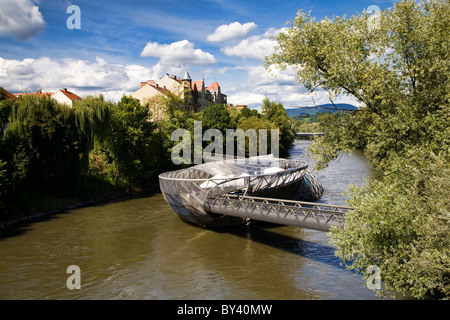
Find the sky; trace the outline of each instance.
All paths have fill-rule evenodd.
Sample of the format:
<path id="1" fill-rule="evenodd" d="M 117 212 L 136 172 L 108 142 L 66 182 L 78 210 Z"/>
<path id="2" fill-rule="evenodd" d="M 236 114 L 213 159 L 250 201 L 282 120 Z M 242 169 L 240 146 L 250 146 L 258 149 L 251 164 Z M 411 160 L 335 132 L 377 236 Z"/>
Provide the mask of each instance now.
<path id="1" fill-rule="evenodd" d="M 290 21 L 294 19 L 300 9 L 313 15 L 318 20 L 334 16 L 350 16 L 368 9 L 373 4 L 382 10 L 393 6 L 393 1 L 381 0 L 358 1 L 354 0 L 331 1 L 295 0 L 198 0 L 194 1 L 166 0 L 80 0 L 76 1 L 58 0 L 0 0 L 0 86 L 11 92 L 34 92 L 39 89 L 50 92 L 65 88 L 81 96 L 103 94 L 107 100 L 115 101 L 139 89 L 141 81 L 158 80 L 167 73 L 182 77 L 186 68 L 194 81 L 204 79 L 207 86 L 216 80 L 231 104 L 245 104 L 257 109 L 265 97 L 289 107 L 329 103 L 329 94 L 322 91 L 313 98 L 302 85 L 297 84 L 292 70 L 268 72 L 264 67 L 264 57 L 272 53 L 276 42 L 272 37 Z M 357 104 L 350 96 L 334 97 L 334 102 Z M 73 5 L 77 6 L 79 10 L 73 10 Z"/>

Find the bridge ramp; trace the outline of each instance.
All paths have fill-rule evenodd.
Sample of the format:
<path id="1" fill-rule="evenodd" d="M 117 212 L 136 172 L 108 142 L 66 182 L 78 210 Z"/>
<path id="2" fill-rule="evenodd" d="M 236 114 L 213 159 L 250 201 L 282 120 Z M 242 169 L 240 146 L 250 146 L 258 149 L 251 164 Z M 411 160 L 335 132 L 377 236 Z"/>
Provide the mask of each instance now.
<path id="1" fill-rule="evenodd" d="M 267 198 L 229 194 L 218 197 L 208 198 L 205 203 L 205 209 L 214 213 L 249 219 L 274 223 L 284 225 L 288 225 L 311 229 L 328 232 L 332 226 L 338 227 L 342 227 L 345 219 L 345 213 L 353 208 L 350 207 L 308 202 Z"/>

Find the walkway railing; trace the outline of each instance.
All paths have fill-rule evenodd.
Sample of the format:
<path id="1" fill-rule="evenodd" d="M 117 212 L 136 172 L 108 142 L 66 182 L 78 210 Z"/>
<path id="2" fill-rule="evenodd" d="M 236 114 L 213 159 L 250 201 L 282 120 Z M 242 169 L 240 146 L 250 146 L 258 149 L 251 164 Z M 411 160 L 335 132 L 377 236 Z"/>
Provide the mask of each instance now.
<path id="1" fill-rule="evenodd" d="M 222 214 L 249 219 L 269 222 L 278 224 L 289 225 L 318 230 L 328 232 L 332 226 L 338 227 L 342 227 L 345 219 L 345 213 L 353 208 L 350 207 L 308 202 L 267 198 L 248 196 L 242 196 L 230 194 L 226 194 L 222 196 L 208 198 L 205 203 L 205 209 L 216 214 Z"/>

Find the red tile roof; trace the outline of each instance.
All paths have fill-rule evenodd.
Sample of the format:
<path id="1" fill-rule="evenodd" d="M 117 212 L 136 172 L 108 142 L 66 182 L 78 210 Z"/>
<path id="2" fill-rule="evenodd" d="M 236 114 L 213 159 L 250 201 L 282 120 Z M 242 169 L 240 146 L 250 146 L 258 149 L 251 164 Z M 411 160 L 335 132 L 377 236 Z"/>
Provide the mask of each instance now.
<path id="1" fill-rule="evenodd" d="M 147 85 L 147 84 L 152 86 L 154 88 L 163 93 L 164 93 L 168 90 L 167 89 L 163 87 L 159 87 L 155 81 L 154 80 L 150 80 L 146 82 L 140 82 L 140 84 L 141 88 Z M 203 80 L 199 80 L 197 81 L 192 81 L 191 84 L 191 89 L 193 90 L 196 88 L 199 93 L 202 89 Z M 206 90 L 211 91 L 218 92 L 220 88 L 220 86 L 217 81 L 214 81 L 210 86 L 206 88 Z M 167 74 L 166 72 L 166 77 L 170 78 L 171 80 L 175 81 L 180 84 L 182 84 L 182 79 L 176 76 Z"/>
<path id="2" fill-rule="evenodd" d="M 5 89 L 4 88 L 0 88 L 2 89 L 2 92 L 5 96 L 6 94 L 6 99 L 11 100 L 9 99 L 14 99 L 15 97 L 14 95 Z"/>
<path id="3" fill-rule="evenodd" d="M 196 86 L 197 91 L 201 91 L 202 87 L 202 81 L 200 80 L 198 81 L 193 81 L 191 85 L 193 91 L 195 87 Z"/>
<path id="4" fill-rule="evenodd" d="M 166 93 L 167 90 L 166 87 L 161 87 L 157 84 L 149 84 L 151 83 L 147 84 L 152 87 L 162 93 Z"/>
<path id="5" fill-rule="evenodd" d="M 65 89 L 60 90 L 63 94 L 67 96 L 71 101 L 75 100 L 79 101 L 83 99 L 79 96 L 67 90 L 67 88 L 63 88 Z"/>
<path id="6" fill-rule="evenodd" d="M 220 86 L 219 85 L 216 80 L 215 82 L 208 87 L 207 90 L 211 91 L 215 91 L 215 92 L 219 91 Z"/>
<path id="7" fill-rule="evenodd" d="M 145 82 L 141 82 L 141 88 L 147 84 L 155 84 L 155 81 L 153 80 L 149 80 Z"/>
<path id="8" fill-rule="evenodd" d="M 53 96 L 53 92 L 42 92 L 42 90 L 39 90 L 35 92 L 37 93 L 13 93 L 14 96 L 19 98 L 24 96 L 29 95 L 44 96 L 51 97 L 52 94 Z"/>
<path id="9" fill-rule="evenodd" d="M 182 84 L 182 79 L 178 77 L 175 75 L 170 75 L 167 73 L 166 72 L 166 77 L 167 77 L 175 81 L 180 84 Z M 160 81 L 162 79 L 161 77 Z"/>

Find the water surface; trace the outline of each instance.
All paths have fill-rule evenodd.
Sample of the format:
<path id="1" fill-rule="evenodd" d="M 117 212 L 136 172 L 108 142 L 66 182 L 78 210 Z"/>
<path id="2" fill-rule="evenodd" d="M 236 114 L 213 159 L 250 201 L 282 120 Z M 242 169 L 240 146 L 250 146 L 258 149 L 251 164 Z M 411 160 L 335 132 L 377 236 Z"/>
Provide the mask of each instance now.
<path id="1" fill-rule="evenodd" d="M 330 245 L 328 233 L 288 226 L 260 225 L 221 230 L 209 230 L 185 223 L 175 214 L 159 193 L 148 197 L 116 202 L 74 210 L 1 233 L 0 242 L 0 299 L 279 299 L 287 300 L 308 299 L 377 299 L 376 295 L 365 287 L 362 276 L 346 270 L 334 254 L 335 248 Z M 355 152 L 342 158 L 317 175 L 326 190 L 320 201 L 335 204 L 346 204 L 342 193 L 350 183 L 362 184 L 366 176 L 374 175 L 362 153 Z M 69 290 L 65 284 L 69 275 L 66 271 L 69 265 L 78 265 L 81 271 L 81 290 Z M 298 140 L 291 149 L 291 158 L 309 161 L 305 149 L 311 142 Z"/>

